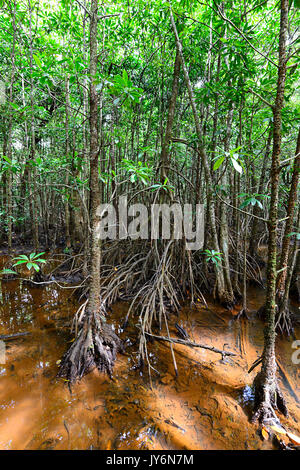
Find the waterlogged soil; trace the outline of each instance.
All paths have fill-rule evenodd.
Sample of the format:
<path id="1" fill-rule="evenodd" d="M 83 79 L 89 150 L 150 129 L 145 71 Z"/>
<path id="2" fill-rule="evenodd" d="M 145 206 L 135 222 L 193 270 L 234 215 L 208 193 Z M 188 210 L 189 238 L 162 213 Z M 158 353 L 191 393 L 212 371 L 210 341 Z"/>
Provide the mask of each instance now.
<path id="1" fill-rule="evenodd" d="M 187 331 L 192 341 L 229 350 L 237 355 L 223 360 L 221 356 L 207 350 L 192 348 L 177 344 L 174 349 L 179 374 L 176 378 L 169 343 L 155 341 L 147 347 L 152 368 L 150 383 L 147 365 L 143 372 L 136 369 L 137 355 L 137 319 L 131 318 L 126 331 L 121 328 L 128 309 L 128 303 L 117 303 L 108 319 L 127 345 L 127 355 L 118 355 L 113 380 L 94 371 L 71 388 L 65 380 L 56 378 L 59 360 L 73 338 L 70 332 L 70 323 L 79 305 L 71 289 L 62 289 L 53 284 L 41 288 L 17 281 L 2 282 L 2 297 L 0 305 L 0 334 L 27 332 L 31 334 L 6 343 L 5 363 L 0 364 L 0 449 L 177 449 L 271 449 L 271 440 L 263 440 L 259 427 L 248 422 L 254 401 L 251 385 L 257 369 L 248 374 L 248 369 L 261 353 L 263 345 L 263 325 L 251 312 L 263 303 L 264 293 L 258 289 L 249 289 L 250 320 L 234 321 L 238 308 L 230 313 L 209 301 L 207 309 L 199 303 L 196 307 L 184 306 L 179 318 L 171 314 L 169 321 L 170 336 L 176 337 L 175 321 Z M 282 419 L 282 425 L 295 434 L 300 434 L 300 366 L 292 363 L 292 341 L 300 337 L 300 332 L 297 328 L 294 339 L 277 339 L 277 352 L 280 383 L 286 397 L 290 415 L 289 419 Z"/>

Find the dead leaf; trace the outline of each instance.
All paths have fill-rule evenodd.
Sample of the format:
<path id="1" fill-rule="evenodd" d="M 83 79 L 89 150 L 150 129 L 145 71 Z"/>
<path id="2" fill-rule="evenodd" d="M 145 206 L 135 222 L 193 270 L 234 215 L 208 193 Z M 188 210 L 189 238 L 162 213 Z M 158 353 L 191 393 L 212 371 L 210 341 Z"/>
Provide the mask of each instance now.
<path id="1" fill-rule="evenodd" d="M 106 446 L 106 450 L 111 450 L 111 441 L 109 440 Z"/>
<path id="2" fill-rule="evenodd" d="M 264 427 L 262 427 L 261 432 L 262 436 L 264 440 L 268 440 L 269 438 L 269 434 L 266 428 Z"/>

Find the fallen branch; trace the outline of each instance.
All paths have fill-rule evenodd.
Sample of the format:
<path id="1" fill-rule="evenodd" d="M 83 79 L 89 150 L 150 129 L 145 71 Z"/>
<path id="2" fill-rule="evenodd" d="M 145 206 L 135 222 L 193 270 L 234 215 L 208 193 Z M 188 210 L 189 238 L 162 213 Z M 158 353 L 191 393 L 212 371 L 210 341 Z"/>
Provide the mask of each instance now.
<path id="1" fill-rule="evenodd" d="M 20 332 L 22 333 L 17 333 L 9 335 L 0 335 L 0 340 L 2 340 L 7 341 L 16 339 L 23 336 L 26 336 L 32 333 L 28 332 Z"/>
<path id="2" fill-rule="evenodd" d="M 170 338 L 162 336 L 154 335 L 147 332 L 145 332 L 145 335 L 147 335 L 159 340 L 166 341 L 172 343 L 176 343 L 181 344 L 186 346 L 200 348 L 209 350 L 213 352 L 221 354 L 223 358 L 227 356 L 236 356 L 236 354 L 229 351 L 226 351 L 218 349 L 214 347 L 200 344 L 185 340 L 173 338 Z"/>

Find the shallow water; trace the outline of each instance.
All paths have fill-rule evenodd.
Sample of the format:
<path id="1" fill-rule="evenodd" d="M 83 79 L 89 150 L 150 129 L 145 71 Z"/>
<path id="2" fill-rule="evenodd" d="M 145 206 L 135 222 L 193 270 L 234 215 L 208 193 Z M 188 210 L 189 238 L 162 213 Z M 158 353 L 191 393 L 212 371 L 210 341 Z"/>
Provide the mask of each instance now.
<path id="1" fill-rule="evenodd" d="M 70 390 L 66 381 L 56 378 L 57 364 L 71 339 L 69 324 L 79 305 L 69 289 L 64 290 L 52 285 L 42 288 L 21 284 L 17 281 L 2 282 L 2 302 L 0 306 L 0 335 L 27 331 L 30 335 L 6 343 L 6 363 L 0 365 L 0 449 L 271 449 L 271 442 L 262 440 L 257 426 L 248 423 L 253 401 L 252 382 L 257 370 L 248 375 L 247 370 L 261 353 L 263 344 L 262 325 L 252 314 L 249 322 L 232 320 L 237 311 L 227 312 L 210 302 L 208 311 L 200 305 L 192 309 L 187 306 L 183 308 L 179 319 L 172 315 L 169 321 L 170 335 L 176 337 L 175 321 L 184 327 L 193 341 L 221 348 L 224 346 L 237 355 L 222 361 L 221 356 L 206 350 L 174 345 L 179 377 L 175 376 L 170 348 L 167 343 L 154 342 L 148 346 L 152 366 L 159 371 L 160 376 L 152 370 L 152 390 L 150 386 L 147 367 L 143 373 L 134 369 L 136 361 L 136 319 L 131 319 L 128 328 L 120 336 L 127 341 L 127 356 L 119 355 L 116 363 L 114 381 L 93 371 Z M 292 363 L 292 340 L 279 339 L 277 345 L 280 382 L 286 396 L 291 418 L 281 420 L 288 430 L 300 435 L 300 366 Z M 109 320 L 119 332 L 128 308 L 126 302 L 115 305 Z M 253 310 L 263 303 L 263 292 L 258 289 L 249 289 L 249 309 Z M 297 329 L 296 338 L 300 339 L 300 333 Z"/>

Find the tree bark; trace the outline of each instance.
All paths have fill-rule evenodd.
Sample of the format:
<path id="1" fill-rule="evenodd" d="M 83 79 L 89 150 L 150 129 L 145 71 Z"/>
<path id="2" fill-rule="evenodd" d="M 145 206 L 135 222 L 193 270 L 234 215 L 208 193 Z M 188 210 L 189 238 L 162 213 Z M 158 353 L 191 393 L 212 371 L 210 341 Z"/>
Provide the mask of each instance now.
<path id="1" fill-rule="evenodd" d="M 260 372 L 256 377 L 254 382 L 255 388 L 255 408 L 253 416 L 253 422 L 257 419 L 261 422 L 270 423 L 278 421 L 274 409 L 279 409 L 284 415 L 288 414 L 284 398 L 277 383 L 276 370 L 275 340 L 276 336 L 275 329 L 276 299 L 277 251 L 278 200 L 279 179 L 281 147 L 281 133 L 282 111 L 284 100 L 284 93 L 286 74 L 286 54 L 288 23 L 288 16 L 289 0 L 281 0 L 280 34 L 279 37 L 279 58 L 276 99 L 273 108 L 273 142 L 271 176 L 271 197 L 269 219 L 268 226 L 269 230 L 268 253 L 267 282 L 267 291 L 265 309 L 267 323 L 264 332 L 264 348 L 262 358 L 262 367 Z"/>
<path id="2" fill-rule="evenodd" d="M 106 372 L 111 376 L 117 352 L 123 350 L 122 343 L 110 326 L 106 324 L 104 316 L 104 309 L 101 305 L 100 294 L 100 275 L 101 253 L 98 234 L 98 224 L 100 220 L 98 213 L 98 207 L 100 203 L 100 196 L 98 166 L 99 160 L 98 125 L 98 99 L 96 87 L 97 63 L 97 44 L 98 0 L 92 0 L 90 16 L 90 87 L 89 92 L 90 114 L 90 151 L 89 155 L 90 163 L 90 227 L 91 231 L 90 254 L 90 281 L 88 302 L 77 337 L 63 358 L 60 366 L 59 375 L 67 378 L 72 383 L 96 367 L 101 372 Z"/>
<path id="3" fill-rule="evenodd" d="M 299 129 L 297 141 L 294 165 L 291 184 L 289 194 L 287 212 L 287 216 L 288 218 L 286 222 L 283 240 L 279 269 L 282 270 L 279 274 L 277 280 L 277 290 L 278 302 L 280 302 L 285 290 L 285 283 L 287 275 L 287 270 L 290 247 L 290 243 L 291 239 L 289 235 L 292 231 L 294 219 L 295 205 L 296 205 L 298 188 L 299 177 L 300 167 L 300 127 Z"/>

